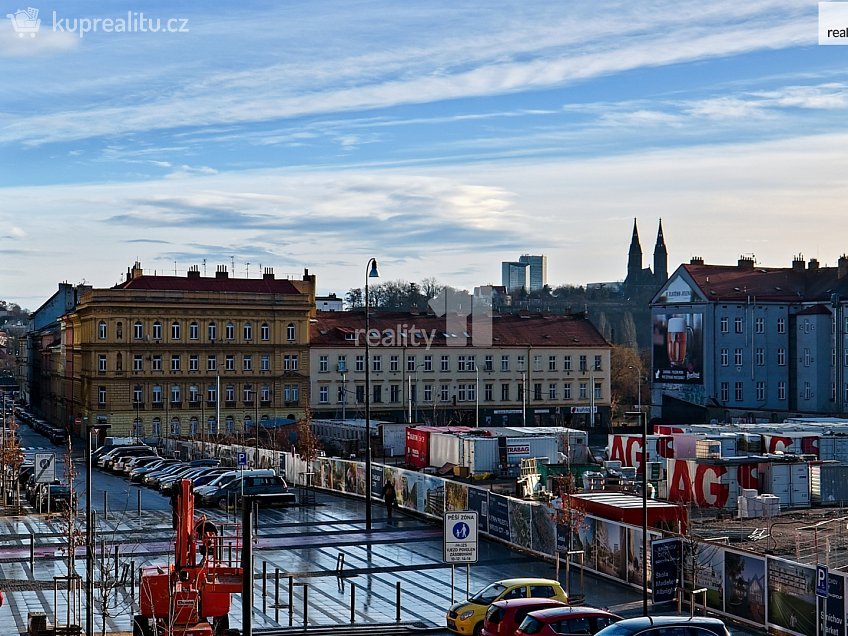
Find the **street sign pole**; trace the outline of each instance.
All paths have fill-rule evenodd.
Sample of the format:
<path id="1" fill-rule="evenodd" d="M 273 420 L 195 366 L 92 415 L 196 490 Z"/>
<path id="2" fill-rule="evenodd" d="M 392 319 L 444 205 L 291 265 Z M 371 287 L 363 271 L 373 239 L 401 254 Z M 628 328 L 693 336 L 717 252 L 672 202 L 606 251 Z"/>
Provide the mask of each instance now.
<path id="1" fill-rule="evenodd" d="M 479 528 L 477 511 L 466 511 L 450 511 L 444 514 L 444 543 L 443 547 L 444 561 L 451 564 L 462 563 L 468 564 L 478 562 L 478 540 Z"/>

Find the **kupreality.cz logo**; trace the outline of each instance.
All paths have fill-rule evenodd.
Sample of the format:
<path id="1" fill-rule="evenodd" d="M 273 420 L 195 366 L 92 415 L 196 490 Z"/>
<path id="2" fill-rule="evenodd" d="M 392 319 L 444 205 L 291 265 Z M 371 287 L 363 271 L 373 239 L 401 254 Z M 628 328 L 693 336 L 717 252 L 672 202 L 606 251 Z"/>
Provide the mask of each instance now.
<path id="1" fill-rule="evenodd" d="M 63 17 L 53 10 L 51 28 L 53 32 L 74 34 L 82 38 L 91 33 L 189 33 L 189 19 L 182 17 L 157 17 L 146 14 L 142 11 L 128 11 L 124 14 L 111 17 Z M 7 14 L 16 35 L 21 38 L 27 37 L 34 38 L 41 28 L 42 21 L 37 8 L 29 7 Z"/>

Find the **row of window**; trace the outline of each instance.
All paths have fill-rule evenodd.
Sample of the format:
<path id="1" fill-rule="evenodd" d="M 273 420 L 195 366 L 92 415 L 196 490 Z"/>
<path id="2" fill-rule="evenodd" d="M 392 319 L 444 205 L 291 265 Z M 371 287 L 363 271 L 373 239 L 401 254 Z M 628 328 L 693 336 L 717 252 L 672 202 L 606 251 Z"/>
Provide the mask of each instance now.
<path id="1" fill-rule="evenodd" d="M 800 360 L 801 364 L 806 367 L 810 367 L 814 363 L 815 359 L 810 348 L 804 348 Z M 754 362 L 756 366 L 765 366 L 765 349 L 761 347 L 754 348 Z M 776 351 L 776 362 L 777 366 L 786 366 L 786 348 L 778 348 Z M 729 366 L 730 357 L 728 348 L 720 348 L 720 365 L 724 367 Z M 743 366 L 743 348 L 735 348 L 733 358 L 735 366 Z M 836 355 L 835 350 L 831 352 L 831 365 L 835 367 Z M 848 367 L 848 351 L 845 351 L 844 365 Z"/>
<path id="2" fill-rule="evenodd" d="M 540 372 L 545 371 L 558 372 L 560 361 L 562 371 L 569 372 L 573 370 L 571 354 L 562 356 L 548 355 L 546 366 L 542 355 L 533 355 L 533 371 Z M 417 355 L 406 355 L 406 372 L 415 373 L 420 369 L 426 372 L 433 372 L 436 356 L 426 353 L 419 364 Z M 473 354 L 461 354 L 456 356 L 456 370 L 473 372 L 477 370 L 477 356 Z M 388 371 L 395 372 L 400 371 L 401 359 L 400 355 L 393 354 L 388 356 Z M 383 354 L 371 354 L 371 370 L 380 373 L 383 369 Z M 438 357 L 440 372 L 451 372 L 451 355 L 443 354 Z M 347 355 L 337 355 L 335 371 L 342 373 L 348 372 Z M 330 371 L 330 355 L 319 355 L 318 372 L 325 373 Z M 495 363 L 495 356 L 487 353 L 483 358 L 482 371 L 494 371 Z M 365 369 L 365 354 L 356 354 L 354 358 L 354 371 L 362 373 Z M 500 356 L 500 372 L 507 372 L 511 370 L 511 355 L 505 354 Z M 577 360 L 577 370 L 585 372 L 589 370 L 589 360 L 587 355 L 578 355 Z M 515 357 L 515 367 L 518 372 L 526 370 L 526 355 L 520 354 Z M 602 371 L 602 355 L 594 355 L 592 371 Z"/>
<path id="3" fill-rule="evenodd" d="M 157 384 L 152 386 L 150 391 L 151 403 L 155 406 L 164 404 L 166 389 L 169 393 L 169 403 L 174 404 L 181 404 L 184 397 L 190 403 L 200 403 L 204 396 L 208 404 L 217 404 L 218 398 L 218 386 L 216 382 L 205 387 L 196 385 L 184 387 L 180 384 L 173 384 L 167 387 Z M 299 397 L 299 384 L 283 384 L 283 401 L 288 402 L 297 402 Z M 252 403 L 257 396 L 256 389 L 253 384 L 248 383 L 241 385 L 241 392 L 242 400 L 246 403 Z M 237 387 L 233 384 L 227 384 L 220 388 L 224 402 L 236 402 Z M 270 403 L 273 395 L 271 385 L 264 384 L 258 387 L 258 397 L 261 403 Z M 144 389 L 137 385 L 133 390 L 132 396 L 133 404 L 137 406 L 144 404 Z M 103 405 L 107 404 L 108 398 L 107 386 L 98 386 L 98 404 Z"/>
<path id="4" fill-rule="evenodd" d="M 477 383 L 458 383 L 452 392 L 452 384 L 423 384 L 423 402 L 430 403 L 437 401 L 445 403 L 453 401 L 460 402 L 475 402 L 477 398 Z M 560 400 L 560 389 L 558 384 L 550 383 L 546 386 L 542 383 L 534 383 L 532 400 Z M 511 396 L 515 394 L 515 401 L 524 400 L 524 384 L 519 382 L 514 390 L 512 384 L 502 383 L 500 387 L 500 400 L 504 402 L 511 401 Z M 401 384 L 389 384 L 388 403 L 399 403 L 405 400 Z M 495 384 L 486 382 L 483 386 L 482 400 L 488 402 L 494 401 Z M 330 385 L 320 385 L 318 391 L 319 403 L 327 405 L 330 401 Z M 589 384 L 581 381 L 578 385 L 577 400 L 589 400 Z M 347 403 L 347 387 L 343 385 L 336 385 L 336 401 L 341 404 Z M 379 403 L 383 401 L 383 385 L 372 385 L 372 402 Z M 562 385 L 561 399 L 565 401 L 574 399 L 571 382 Z M 365 403 L 365 386 L 357 383 L 355 390 L 355 403 Z M 602 383 L 596 382 L 594 386 L 594 399 L 603 400 Z M 411 389 L 411 402 L 418 403 L 417 386 L 413 385 Z M 438 400 L 434 399 L 437 394 Z"/>
<path id="5" fill-rule="evenodd" d="M 175 320 L 170 323 L 170 340 L 177 341 L 182 340 L 183 326 L 180 321 Z M 146 336 L 145 326 L 142 321 L 136 320 L 132 326 L 132 339 L 137 340 L 144 340 Z M 164 340 L 163 334 L 165 326 L 161 321 L 157 320 L 152 323 L 150 336 L 154 340 Z M 236 337 L 236 324 L 230 321 L 223 325 L 223 340 L 234 341 Z M 242 341 L 252 341 L 254 337 L 254 327 L 252 322 L 246 322 L 241 324 Z M 201 329 L 200 323 L 192 320 L 188 325 L 188 340 L 199 340 Z M 218 325 L 214 320 L 206 324 L 206 330 L 207 340 L 213 342 L 218 340 Z M 266 321 L 259 325 L 259 340 L 264 341 L 270 341 L 271 327 Z M 108 324 L 102 320 L 98 324 L 98 339 L 103 340 L 108 339 Z M 286 328 L 286 339 L 291 342 L 296 341 L 296 327 L 294 323 L 289 323 Z M 117 321 L 115 329 L 116 340 L 123 340 L 123 322 Z"/>
<path id="6" fill-rule="evenodd" d="M 754 332 L 758 334 L 765 334 L 765 317 L 756 317 L 754 320 Z M 734 316 L 734 332 L 738 334 L 744 333 L 744 316 Z M 730 327 L 729 317 L 723 315 L 719 321 L 720 333 L 729 333 L 729 325 Z M 776 319 L 776 330 L 778 334 L 782 334 L 786 333 L 786 317 L 780 317 Z"/>
<path id="7" fill-rule="evenodd" d="M 299 367 L 299 353 L 282 355 L 282 371 L 297 371 Z M 150 371 L 163 371 L 164 356 L 160 354 L 155 354 L 147 357 L 150 363 Z M 145 372 L 145 356 L 141 354 L 134 354 L 132 361 L 132 372 Z M 171 372 L 178 372 L 183 370 L 183 356 L 179 354 L 172 354 L 169 360 Z M 188 365 L 187 370 L 191 372 L 196 372 L 200 370 L 200 354 L 189 354 L 187 358 Z M 254 371 L 254 355 L 245 353 L 241 358 L 241 371 Z M 218 371 L 218 354 L 207 354 L 205 358 L 205 367 L 207 371 Z M 236 355 L 227 353 L 224 357 L 224 371 L 236 371 Z M 269 354 L 263 354 L 258 357 L 260 371 L 271 372 L 271 358 Z M 103 373 L 108 372 L 108 359 L 107 354 L 98 354 L 98 372 Z M 119 352 L 115 357 L 115 371 L 123 371 L 123 354 Z"/>
<path id="8" fill-rule="evenodd" d="M 757 381 L 754 386 L 755 394 L 755 400 L 759 402 L 764 402 L 766 398 L 767 389 L 765 381 Z M 813 389 L 811 382 L 805 381 L 799 392 L 799 399 L 812 400 L 814 396 Z M 735 382 L 733 388 L 733 395 L 734 401 L 740 402 L 744 401 L 744 382 Z M 728 402 L 730 399 L 730 382 L 721 382 L 719 389 L 719 399 L 723 402 Z M 782 401 L 786 400 L 786 381 L 778 381 L 776 384 L 776 396 L 777 400 Z M 836 392 L 836 386 L 831 384 L 831 397 L 835 400 Z M 845 387 L 845 399 L 848 400 L 848 384 Z"/>
<path id="9" fill-rule="evenodd" d="M 171 435 L 178 436 L 183 434 L 183 427 L 179 417 L 174 416 L 169 423 L 169 431 Z M 145 437 L 147 433 L 142 417 L 133 421 L 133 435 L 139 437 Z M 196 436 L 201 432 L 199 419 L 193 416 L 188 423 L 187 433 L 192 436 Z M 215 436 L 219 431 L 218 422 L 214 416 L 208 418 L 204 432 Z M 162 420 L 158 417 L 154 417 L 151 422 L 152 426 L 151 435 L 158 436 L 164 434 Z M 233 434 L 236 430 L 236 421 L 231 415 L 225 418 L 225 429 L 227 434 Z M 245 416 L 241 424 L 241 430 L 247 430 L 253 426 L 252 417 Z M 269 416 L 263 415 L 260 420 L 267 420 Z"/>

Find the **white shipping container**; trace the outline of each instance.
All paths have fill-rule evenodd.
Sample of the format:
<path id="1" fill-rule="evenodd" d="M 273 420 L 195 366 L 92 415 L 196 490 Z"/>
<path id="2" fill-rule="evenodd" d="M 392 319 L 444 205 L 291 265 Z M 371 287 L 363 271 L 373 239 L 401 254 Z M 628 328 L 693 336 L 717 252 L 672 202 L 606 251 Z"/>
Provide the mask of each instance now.
<path id="1" fill-rule="evenodd" d="M 819 441 L 819 458 L 824 461 L 833 460 L 848 464 L 848 435 L 823 435 Z"/>
<path id="2" fill-rule="evenodd" d="M 506 437 L 507 461 L 509 466 L 517 466 L 522 459 L 533 458 L 540 458 L 552 464 L 558 463 L 559 442 L 556 437 L 527 436 L 525 437 Z"/>
<path id="3" fill-rule="evenodd" d="M 811 465 L 811 500 L 814 505 L 838 505 L 842 506 L 848 503 L 848 465 L 833 463 L 824 463 L 826 464 Z"/>
<path id="4" fill-rule="evenodd" d="M 566 455 L 570 463 L 577 464 L 588 464 L 588 432 L 564 427 L 505 427 L 505 431 L 511 431 L 523 437 L 532 436 L 552 437 L 557 439 L 558 445 L 558 451 Z"/>
<path id="5" fill-rule="evenodd" d="M 456 465 L 463 465 L 462 460 L 462 451 L 460 438 L 456 434 L 437 432 L 434 431 L 430 433 L 430 446 L 429 451 L 430 465 L 436 467 L 440 467 L 448 463 Z"/>
<path id="6" fill-rule="evenodd" d="M 462 466 L 467 466 L 472 474 L 477 474 L 489 472 L 497 472 L 499 465 L 498 438 L 471 436 L 460 436 L 462 452 Z"/>
<path id="7" fill-rule="evenodd" d="M 806 463 L 769 462 L 759 464 L 759 470 L 761 482 L 761 491 L 765 494 L 772 494 L 779 498 L 781 508 L 799 508 L 810 507 L 811 503 L 810 474 L 810 466 Z"/>

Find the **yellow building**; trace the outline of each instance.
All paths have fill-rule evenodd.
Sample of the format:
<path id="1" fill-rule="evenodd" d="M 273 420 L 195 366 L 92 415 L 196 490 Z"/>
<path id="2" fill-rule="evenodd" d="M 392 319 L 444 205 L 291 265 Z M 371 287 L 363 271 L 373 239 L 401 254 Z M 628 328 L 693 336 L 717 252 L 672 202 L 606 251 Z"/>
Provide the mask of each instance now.
<path id="1" fill-rule="evenodd" d="M 73 421 L 76 434 L 82 434 L 84 422 L 110 424 L 110 435 L 136 435 L 150 438 L 164 435 L 197 436 L 219 433 L 238 433 L 252 429 L 257 420 L 301 419 L 308 403 L 309 353 L 309 320 L 315 312 L 315 276 L 305 271 L 302 279 L 276 278 L 268 267 L 261 278 L 232 278 L 225 267 L 219 267 L 214 277 L 202 276 L 195 266 L 184 276 L 147 275 L 136 262 L 124 282 L 109 289 L 92 289 L 81 296 L 75 308 L 60 319 L 64 386 L 56 410 L 65 412 L 60 421 Z"/>

